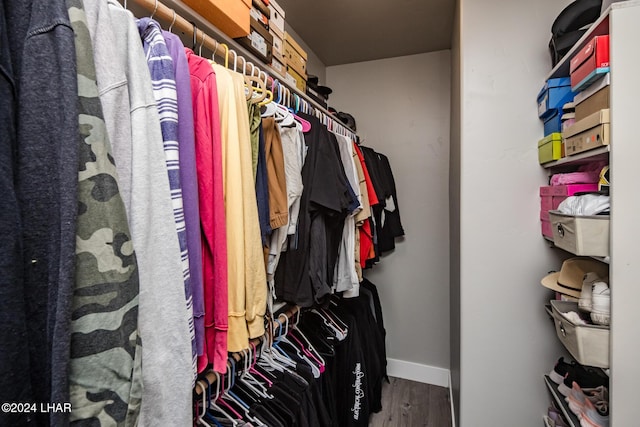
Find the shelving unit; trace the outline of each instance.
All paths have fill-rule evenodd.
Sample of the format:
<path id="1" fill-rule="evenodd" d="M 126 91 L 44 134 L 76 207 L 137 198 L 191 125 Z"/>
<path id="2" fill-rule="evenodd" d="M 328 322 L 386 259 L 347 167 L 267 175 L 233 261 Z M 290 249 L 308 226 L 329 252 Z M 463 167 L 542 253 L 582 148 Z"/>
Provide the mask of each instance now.
<path id="1" fill-rule="evenodd" d="M 603 147 L 542 165 L 548 171 L 561 171 L 590 161 L 608 159 L 612 174 L 610 236 L 610 259 L 595 257 L 598 261 L 610 263 L 609 282 L 611 289 L 610 366 L 610 427 L 623 427 L 634 424 L 637 417 L 637 400 L 632 397 L 636 393 L 640 370 L 636 360 L 640 350 L 640 334 L 633 322 L 637 313 L 636 301 L 640 300 L 640 288 L 637 283 L 640 272 L 640 261 L 637 256 L 640 228 L 636 215 L 640 207 L 637 185 L 640 180 L 640 145 L 635 142 L 638 126 L 638 105 L 637 100 L 640 95 L 640 82 L 636 74 L 640 66 L 640 49 L 636 46 L 640 36 L 640 1 L 630 0 L 613 4 L 594 24 L 560 63 L 549 73 L 548 78 L 567 76 L 569 59 L 592 38 L 597 35 L 610 34 L 611 90 L 611 145 Z M 546 386 L 557 401 L 560 395 L 549 379 L 545 377 Z"/>
<path id="2" fill-rule="evenodd" d="M 547 388 L 556 403 L 556 406 L 560 409 L 564 416 L 570 427 L 580 427 L 580 421 L 576 416 L 569 408 L 567 403 L 565 402 L 564 397 L 560 392 L 557 385 L 551 380 L 549 376 L 544 375 L 544 381 Z"/>
<path id="3" fill-rule="evenodd" d="M 558 160 L 546 163 L 541 166 L 547 169 L 554 169 L 562 167 L 579 165 L 600 160 L 608 160 L 611 149 L 609 145 L 598 148 L 562 158 Z"/>

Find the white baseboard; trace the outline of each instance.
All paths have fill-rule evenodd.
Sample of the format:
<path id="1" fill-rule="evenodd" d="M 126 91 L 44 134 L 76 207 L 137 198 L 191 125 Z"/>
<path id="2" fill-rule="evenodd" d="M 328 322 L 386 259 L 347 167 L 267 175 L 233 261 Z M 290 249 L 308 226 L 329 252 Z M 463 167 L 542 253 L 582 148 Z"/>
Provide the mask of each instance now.
<path id="1" fill-rule="evenodd" d="M 443 387 L 450 387 L 450 370 L 406 361 L 388 358 L 387 361 L 387 371 L 389 376 L 400 378 Z"/>

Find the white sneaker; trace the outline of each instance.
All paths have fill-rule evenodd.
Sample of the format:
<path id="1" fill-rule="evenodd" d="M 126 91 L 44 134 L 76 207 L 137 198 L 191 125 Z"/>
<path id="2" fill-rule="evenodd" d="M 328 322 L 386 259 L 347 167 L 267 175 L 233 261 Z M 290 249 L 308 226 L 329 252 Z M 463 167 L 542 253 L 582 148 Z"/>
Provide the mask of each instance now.
<path id="1" fill-rule="evenodd" d="M 591 312 L 592 308 L 592 290 L 593 284 L 601 280 L 598 275 L 594 272 L 589 272 L 584 275 L 580 297 L 578 303 L 579 309 L 587 312 Z"/>
<path id="2" fill-rule="evenodd" d="M 591 319 L 595 324 L 607 326 L 610 322 L 610 289 L 606 282 L 599 281 L 593 284 L 592 295 L 592 302 Z"/>

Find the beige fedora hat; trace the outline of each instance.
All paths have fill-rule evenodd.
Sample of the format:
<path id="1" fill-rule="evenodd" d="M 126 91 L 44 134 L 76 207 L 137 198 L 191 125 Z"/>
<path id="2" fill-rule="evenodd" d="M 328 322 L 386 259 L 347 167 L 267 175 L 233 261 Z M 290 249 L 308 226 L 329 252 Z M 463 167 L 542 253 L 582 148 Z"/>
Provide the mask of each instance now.
<path id="1" fill-rule="evenodd" d="M 541 284 L 546 287 L 553 290 L 576 298 L 580 297 L 584 275 L 589 272 L 594 272 L 603 280 L 608 281 L 609 270 L 608 265 L 587 257 L 574 257 L 564 261 L 560 271 L 549 274 L 541 280 Z"/>

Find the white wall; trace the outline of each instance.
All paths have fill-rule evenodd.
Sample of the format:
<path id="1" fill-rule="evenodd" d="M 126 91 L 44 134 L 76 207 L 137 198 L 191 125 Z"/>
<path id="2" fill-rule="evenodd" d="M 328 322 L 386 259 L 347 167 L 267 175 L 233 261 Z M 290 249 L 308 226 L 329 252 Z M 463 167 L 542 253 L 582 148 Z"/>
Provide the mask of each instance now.
<path id="1" fill-rule="evenodd" d="M 535 98 L 551 66 L 547 49 L 551 23 L 568 1 L 542 0 L 533 2 L 490 0 L 460 0 L 457 35 L 460 58 L 460 98 L 452 103 L 460 109 L 460 201 L 460 248 L 460 344 L 459 425 L 464 427 L 539 426 L 549 400 L 541 375 L 550 371 L 561 348 L 552 326 L 543 311 L 543 303 L 550 295 L 538 282 L 550 270 L 558 267 L 556 257 L 540 237 L 538 188 L 544 181 L 545 174 L 537 163 L 537 142 L 542 136 L 542 127 L 537 118 Z"/>
<path id="2" fill-rule="evenodd" d="M 461 339 L 460 284 L 460 185 L 461 172 L 460 168 L 461 156 L 461 72 L 462 68 L 460 38 L 460 0 L 457 0 L 454 18 L 454 27 L 452 37 L 451 62 L 452 75 L 451 90 L 451 103 L 450 164 L 449 177 L 450 181 L 449 190 L 450 222 L 450 360 L 452 405 L 454 422 L 459 418 L 460 382 Z"/>
<path id="3" fill-rule="evenodd" d="M 448 194 L 450 90 L 450 51 L 437 52 L 331 67 L 327 67 L 327 82 L 334 91 L 330 98 L 330 104 L 340 111 L 347 111 L 355 117 L 359 133 L 364 139 L 363 143 L 387 155 L 393 170 L 398 193 L 399 205 L 406 236 L 403 240 L 397 242 L 395 251 L 384 257 L 379 265 L 364 273 L 379 288 L 387 332 L 387 349 L 389 358 L 439 368 L 449 369 L 449 217 Z M 428 374 L 423 366 L 407 365 L 419 379 L 421 373 Z"/>

